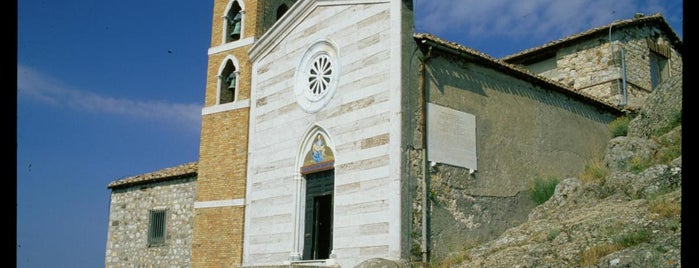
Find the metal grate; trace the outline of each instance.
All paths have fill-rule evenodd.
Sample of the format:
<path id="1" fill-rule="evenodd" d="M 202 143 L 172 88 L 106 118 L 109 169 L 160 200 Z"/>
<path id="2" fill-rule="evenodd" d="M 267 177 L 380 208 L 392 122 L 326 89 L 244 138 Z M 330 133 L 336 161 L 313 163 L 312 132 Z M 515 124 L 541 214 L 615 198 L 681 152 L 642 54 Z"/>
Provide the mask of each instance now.
<path id="1" fill-rule="evenodd" d="M 150 210 L 149 220 L 148 239 L 148 246 L 157 246 L 165 244 L 166 218 L 166 209 L 159 209 L 157 210 Z"/>

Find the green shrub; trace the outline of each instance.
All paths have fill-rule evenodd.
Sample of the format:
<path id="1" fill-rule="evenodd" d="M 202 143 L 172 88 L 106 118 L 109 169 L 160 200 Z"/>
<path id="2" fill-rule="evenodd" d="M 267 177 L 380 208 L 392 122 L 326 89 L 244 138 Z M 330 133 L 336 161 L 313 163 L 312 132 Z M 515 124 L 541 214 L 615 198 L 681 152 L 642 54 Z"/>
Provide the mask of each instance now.
<path id="1" fill-rule="evenodd" d="M 555 188 L 559 182 L 556 178 L 547 178 L 537 177 L 534 181 L 531 191 L 530 197 L 532 201 L 533 201 L 538 205 L 540 205 L 547 201 L 554 194 Z"/>
<path id="2" fill-rule="evenodd" d="M 639 174 L 640 173 L 649 167 L 653 164 L 651 160 L 652 159 L 648 159 L 637 156 L 634 156 L 630 161 L 629 171 L 630 171 L 635 174 Z"/>
<path id="3" fill-rule="evenodd" d="M 614 239 L 616 244 L 618 244 L 625 248 L 626 248 L 643 243 L 651 241 L 651 232 L 644 229 L 642 229 L 635 232 L 630 232 L 624 233 Z"/>
<path id="4" fill-rule="evenodd" d="M 561 231 L 558 229 L 551 229 L 553 230 L 549 230 L 548 237 L 547 237 L 549 241 L 552 241 L 560 235 Z"/>
<path id="5" fill-rule="evenodd" d="M 630 118 L 627 116 L 622 116 L 609 123 L 608 127 L 612 137 L 626 136 L 628 132 L 628 126 L 630 122 Z"/>

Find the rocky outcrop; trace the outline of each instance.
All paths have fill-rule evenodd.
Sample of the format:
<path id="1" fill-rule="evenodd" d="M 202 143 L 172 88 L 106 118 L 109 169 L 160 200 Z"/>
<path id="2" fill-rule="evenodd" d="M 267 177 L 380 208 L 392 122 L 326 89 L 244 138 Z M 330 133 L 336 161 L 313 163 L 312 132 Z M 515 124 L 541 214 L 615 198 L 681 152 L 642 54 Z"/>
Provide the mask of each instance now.
<path id="1" fill-rule="evenodd" d="M 681 121 L 682 105 L 682 99 L 683 95 L 682 88 L 682 75 L 671 78 L 659 85 L 653 93 L 647 97 L 639 113 L 629 125 L 628 134 L 629 137 L 634 137 L 649 138 L 654 135 L 668 130 L 679 121 Z"/>
<path id="2" fill-rule="evenodd" d="M 454 252 L 452 261 L 433 265 L 433 267 L 625 267 L 681 267 L 681 244 L 682 158 L 681 154 L 682 134 L 681 118 L 682 102 L 682 77 L 677 77 L 665 82 L 650 95 L 639 112 L 629 123 L 627 135 L 613 138 L 608 144 L 606 153 L 597 166 L 591 166 L 587 176 L 580 178 L 567 178 L 560 181 L 552 197 L 530 213 L 528 221 L 503 233 L 499 238 L 463 252 Z"/>

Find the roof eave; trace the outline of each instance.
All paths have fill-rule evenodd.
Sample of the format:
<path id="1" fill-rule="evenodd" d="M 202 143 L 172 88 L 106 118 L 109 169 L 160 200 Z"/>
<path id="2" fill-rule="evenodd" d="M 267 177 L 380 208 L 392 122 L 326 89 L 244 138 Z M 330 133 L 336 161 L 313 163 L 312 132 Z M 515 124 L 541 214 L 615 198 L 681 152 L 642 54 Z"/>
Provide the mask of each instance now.
<path id="1" fill-rule="evenodd" d="M 504 62 L 513 63 L 528 59 L 535 58 L 540 55 L 550 53 L 568 45 L 568 44 L 596 38 L 603 36 L 608 35 L 609 29 L 615 29 L 647 24 L 654 24 L 662 30 L 670 40 L 670 42 L 678 51 L 682 52 L 683 43 L 677 34 L 670 26 L 661 14 L 657 13 L 652 15 L 629 19 L 616 21 L 606 25 L 598 27 L 554 41 L 545 44 L 541 46 L 525 50 L 511 55 L 505 56 L 499 59 Z"/>
<path id="2" fill-rule="evenodd" d="M 526 70 L 500 60 L 495 59 L 477 51 L 467 48 L 457 44 L 442 40 L 429 34 L 421 33 L 423 34 L 414 34 L 415 39 L 419 45 L 430 45 L 437 49 L 467 60 L 473 61 L 506 73 L 528 82 L 545 88 L 549 88 L 561 93 L 580 99 L 598 108 L 609 111 L 616 114 L 623 114 L 623 110 L 615 106 L 610 105 L 605 102 L 595 98 L 572 90 L 566 87 L 561 84 L 532 73 Z"/>

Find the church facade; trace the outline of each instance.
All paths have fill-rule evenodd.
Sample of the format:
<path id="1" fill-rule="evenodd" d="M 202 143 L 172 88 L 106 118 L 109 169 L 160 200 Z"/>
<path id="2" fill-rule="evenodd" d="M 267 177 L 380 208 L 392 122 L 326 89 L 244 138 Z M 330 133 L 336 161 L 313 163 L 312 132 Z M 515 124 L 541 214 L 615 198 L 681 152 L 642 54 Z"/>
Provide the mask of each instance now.
<path id="1" fill-rule="evenodd" d="M 682 73 L 681 42 L 660 15 L 642 16 L 618 22 L 498 60 L 464 46 L 424 33 L 413 33 L 413 1 L 365 0 L 260 1 L 246 0 L 215 0 L 202 122 L 199 161 L 113 181 L 108 187 L 112 190 L 105 267 L 242 267 L 300 265 L 353 267 L 370 259 L 381 258 L 409 265 L 421 265 L 442 259 L 454 248 L 481 243 L 526 220 L 528 212 L 535 206 L 526 194 L 534 178 L 544 176 L 563 178 L 580 174 L 593 158 L 600 158 L 610 137 L 607 125 L 620 116 L 631 113 L 658 82 Z"/>

